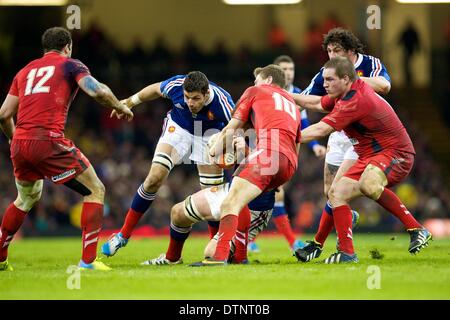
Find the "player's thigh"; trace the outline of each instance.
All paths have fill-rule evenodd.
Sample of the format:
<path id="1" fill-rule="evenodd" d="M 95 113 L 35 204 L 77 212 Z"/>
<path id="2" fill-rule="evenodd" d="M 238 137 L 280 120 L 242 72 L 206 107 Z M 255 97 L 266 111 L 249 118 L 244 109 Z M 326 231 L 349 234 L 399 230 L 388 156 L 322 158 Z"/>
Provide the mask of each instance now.
<path id="1" fill-rule="evenodd" d="M 16 187 L 18 192 L 18 196 L 14 202 L 15 206 L 23 211 L 27 212 L 32 209 L 32 208 L 40 199 L 42 194 L 43 186 L 43 178 L 35 181 L 26 181 L 15 179 Z"/>
<path id="2" fill-rule="evenodd" d="M 331 187 L 329 194 L 329 199 L 331 203 L 332 207 L 335 207 L 346 204 L 351 200 L 361 195 L 359 181 L 349 178 L 344 176 Z"/>
<path id="3" fill-rule="evenodd" d="M 224 213 L 228 213 L 239 214 L 243 207 L 263 192 L 259 187 L 245 179 L 236 176 L 234 177 L 229 191 L 227 196 L 224 200 L 222 204 L 221 209 L 222 217 Z"/>
<path id="4" fill-rule="evenodd" d="M 215 165 L 214 165 L 197 164 L 197 168 L 199 175 L 200 184 L 202 188 L 207 188 L 220 185 L 224 183 L 224 173 L 223 169 Z"/>
<path id="5" fill-rule="evenodd" d="M 164 182 L 179 159 L 179 155 L 174 147 L 168 144 L 159 142 L 156 149 L 154 154 L 149 172 L 146 177 L 144 181 L 144 187 L 145 191 L 150 192 L 157 192 L 160 187 Z"/>
<path id="6" fill-rule="evenodd" d="M 220 221 L 220 207 L 227 194 L 228 184 L 216 187 L 212 187 L 201 190 L 187 197 L 184 202 L 183 211 L 184 215 L 190 220 L 194 223 L 204 220 L 211 221 Z"/>

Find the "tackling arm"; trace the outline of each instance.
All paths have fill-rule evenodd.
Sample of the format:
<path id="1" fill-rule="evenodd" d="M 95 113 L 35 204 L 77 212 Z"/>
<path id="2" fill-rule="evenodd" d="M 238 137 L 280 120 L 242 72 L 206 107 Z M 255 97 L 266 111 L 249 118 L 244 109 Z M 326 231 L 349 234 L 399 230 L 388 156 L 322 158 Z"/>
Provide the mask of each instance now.
<path id="1" fill-rule="evenodd" d="M 10 140 L 12 139 L 15 129 L 13 117 L 17 113 L 19 102 L 19 97 L 9 94 L 8 94 L 3 103 L 0 109 L 0 126 L 3 132 L 8 138 Z"/>
<path id="2" fill-rule="evenodd" d="M 360 77 L 361 81 L 362 80 L 374 89 L 375 92 L 385 95 L 388 94 L 391 88 L 391 84 L 390 83 L 387 79 L 382 76 L 377 76 L 375 77 Z"/>
<path id="3" fill-rule="evenodd" d="M 298 105 L 305 109 L 317 112 L 327 113 L 328 111 L 324 110 L 321 104 L 321 96 L 311 95 L 307 95 L 295 94 L 291 93 L 291 95 L 296 103 Z"/>
<path id="4" fill-rule="evenodd" d="M 89 75 L 80 79 L 78 82 L 79 87 L 87 94 L 101 104 L 106 107 L 111 108 L 119 114 L 121 119 L 124 115 L 129 122 L 133 118 L 133 114 L 128 107 L 121 103 L 116 97 L 109 87 L 106 85 L 97 81 L 94 77 Z"/>
<path id="5" fill-rule="evenodd" d="M 335 131 L 335 129 L 326 123 L 322 121 L 310 126 L 307 128 L 301 131 L 301 143 L 307 143 L 313 140 L 322 138 L 329 135 L 331 133 Z"/>

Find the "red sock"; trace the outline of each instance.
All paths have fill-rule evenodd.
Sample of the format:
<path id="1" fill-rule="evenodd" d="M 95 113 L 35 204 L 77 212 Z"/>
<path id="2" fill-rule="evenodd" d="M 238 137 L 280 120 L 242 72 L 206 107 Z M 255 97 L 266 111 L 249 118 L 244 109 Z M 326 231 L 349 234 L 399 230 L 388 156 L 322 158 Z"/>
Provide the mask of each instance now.
<path id="1" fill-rule="evenodd" d="M 170 239 L 169 246 L 166 253 L 166 257 L 169 261 L 174 262 L 178 261 L 181 257 L 182 252 L 185 241 L 188 237 L 192 228 L 190 227 L 180 227 L 176 226 L 171 222 L 170 229 Z"/>
<path id="2" fill-rule="evenodd" d="M 389 189 L 385 188 L 379 199 L 377 201 L 380 205 L 388 211 L 399 219 L 404 225 L 408 229 L 420 228 L 422 227 L 403 204 L 396 194 Z"/>
<path id="3" fill-rule="evenodd" d="M 218 230 L 219 237 L 214 255 L 214 259 L 219 260 L 227 260 L 229 255 L 230 245 L 229 243 L 230 241 L 236 233 L 238 221 L 238 215 L 229 214 L 221 218 L 220 222 L 219 231 Z"/>
<path id="4" fill-rule="evenodd" d="M 211 240 L 215 236 L 219 229 L 219 226 L 218 225 L 216 226 L 208 224 L 208 228 L 210 239 Z"/>
<path id="5" fill-rule="evenodd" d="M 277 229 L 279 233 L 283 234 L 290 246 L 292 246 L 296 240 L 287 214 L 284 214 L 273 218 Z"/>
<path id="6" fill-rule="evenodd" d="M 333 209 L 333 214 L 336 230 L 338 236 L 339 244 L 339 250 L 344 252 L 348 254 L 354 254 L 354 251 L 352 237 L 352 215 L 350 206 L 346 205 L 342 205 Z"/>
<path id="7" fill-rule="evenodd" d="M 251 214 L 247 206 L 245 206 L 240 213 L 238 219 L 237 232 L 233 239 L 235 246 L 235 250 L 233 260 L 234 263 L 239 263 L 247 259 L 247 255 L 248 233 L 249 229 L 251 220 Z"/>
<path id="8" fill-rule="evenodd" d="M 138 212 L 131 208 L 130 208 L 127 213 L 124 225 L 120 231 L 123 237 L 127 239 L 129 239 L 135 227 L 143 215 L 143 213 Z"/>
<path id="9" fill-rule="evenodd" d="M 82 259 L 84 263 L 92 263 L 95 259 L 97 255 L 97 251 L 98 235 L 101 230 L 103 217 L 103 204 L 88 202 L 84 202 L 81 215 L 82 239 L 83 246 L 82 255 Z"/>
<path id="10" fill-rule="evenodd" d="M 331 232 L 334 226 L 334 221 L 333 216 L 326 212 L 325 208 L 322 212 L 322 213 L 318 230 L 314 239 L 315 241 L 319 243 L 323 246 L 328 236 Z"/>
<path id="11" fill-rule="evenodd" d="M 0 229 L 0 262 L 4 262 L 7 258 L 8 252 L 8 247 L 13 238 L 14 234 L 18 231 L 23 222 L 27 212 L 18 209 L 12 202 L 7 208 L 3 217 L 2 222 Z"/>

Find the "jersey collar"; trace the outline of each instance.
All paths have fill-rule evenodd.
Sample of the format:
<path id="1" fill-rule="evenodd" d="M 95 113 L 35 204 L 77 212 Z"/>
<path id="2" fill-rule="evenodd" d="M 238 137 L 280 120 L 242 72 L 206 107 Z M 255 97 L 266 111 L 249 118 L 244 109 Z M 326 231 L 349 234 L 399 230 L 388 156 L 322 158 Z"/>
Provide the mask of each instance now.
<path id="1" fill-rule="evenodd" d="M 209 91 L 210 93 L 209 98 L 206 103 L 205 106 L 210 104 L 213 100 L 215 95 L 213 88 L 210 84 L 209 87 Z"/>
<path id="2" fill-rule="evenodd" d="M 358 58 L 357 59 L 354 65 L 355 69 L 358 68 L 361 63 L 363 59 L 363 55 L 359 53 L 357 53 Z"/>

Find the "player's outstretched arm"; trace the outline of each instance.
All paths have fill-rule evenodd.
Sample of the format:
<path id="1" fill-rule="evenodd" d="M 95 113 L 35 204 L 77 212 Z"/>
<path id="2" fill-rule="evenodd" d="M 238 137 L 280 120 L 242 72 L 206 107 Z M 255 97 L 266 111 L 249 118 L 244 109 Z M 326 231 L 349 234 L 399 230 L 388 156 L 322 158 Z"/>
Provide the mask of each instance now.
<path id="1" fill-rule="evenodd" d="M 291 93 L 291 95 L 296 103 L 296 104 L 305 109 L 317 112 L 321 112 L 325 113 L 329 111 L 324 110 L 321 104 L 321 96 L 311 95 L 304 95 Z"/>
<path id="2" fill-rule="evenodd" d="M 0 109 L 0 126 L 3 132 L 7 137 L 10 141 L 12 139 L 15 129 L 13 117 L 17 113 L 19 102 L 19 98 L 14 95 L 8 94 L 3 103 Z"/>
<path id="3" fill-rule="evenodd" d="M 135 94 L 126 99 L 125 99 L 121 101 L 131 109 L 137 105 L 141 104 L 143 102 L 154 100 L 160 97 L 163 97 L 161 90 L 160 91 L 161 82 L 159 82 L 150 85 L 144 88 Z"/>
<path id="4" fill-rule="evenodd" d="M 327 136 L 333 132 L 335 131 L 335 129 L 326 123 L 322 121 L 312 125 L 301 131 L 301 143 L 307 143 L 313 140 L 319 139 Z"/>
<path id="5" fill-rule="evenodd" d="M 129 108 L 118 100 L 114 94 L 108 86 L 99 82 L 92 76 L 88 75 L 80 79 L 78 82 L 79 87 L 90 96 L 98 102 L 104 106 L 110 108 L 114 109 L 117 113 L 119 118 L 125 117 L 128 121 L 132 120 L 133 114 Z"/>
<path id="6" fill-rule="evenodd" d="M 391 84 L 390 83 L 387 79 L 382 76 L 378 76 L 374 77 L 360 77 L 361 81 L 362 80 L 370 86 L 376 92 L 380 94 L 387 95 L 389 92 L 391 88 Z"/>

